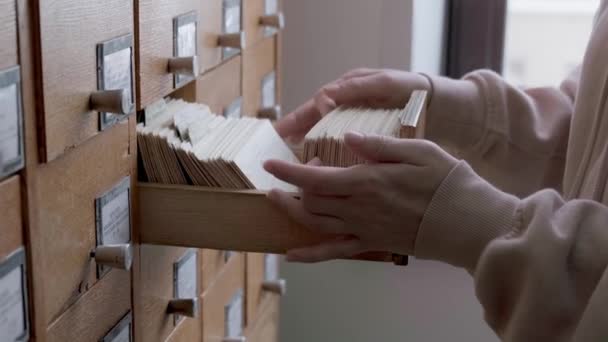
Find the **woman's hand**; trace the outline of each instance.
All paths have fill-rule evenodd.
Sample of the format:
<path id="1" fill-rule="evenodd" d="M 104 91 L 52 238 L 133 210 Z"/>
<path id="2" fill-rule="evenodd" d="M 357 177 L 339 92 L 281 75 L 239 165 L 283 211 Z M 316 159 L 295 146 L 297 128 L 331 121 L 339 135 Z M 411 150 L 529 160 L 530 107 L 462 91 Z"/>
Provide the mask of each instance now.
<path id="1" fill-rule="evenodd" d="M 348 168 L 339 168 L 293 164 L 280 161 L 269 161 L 265 163 L 266 170 L 278 178 L 302 188 L 301 200 L 279 190 L 269 192 L 269 198 L 293 219 L 304 226 L 323 234 L 336 235 L 337 239 L 315 246 L 289 251 L 288 260 L 303 262 L 316 262 L 340 258 L 346 258 L 368 251 L 385 251 L 402 254 L 409 254 L 413 252 L 416 235 L 424 214 L 436 190 L 458 161 L 433 143 L 422 140 L 406 140 L 375 136 L 368 136 L 352 133 L 346 136 L 345 143 L 354 153 L 366 159 L 369 163 Z"/>
<path id="2" fill-rule="evenodd" d="M 357 69 L 347 73 L 340 78 L 322 87 L 313 98 L 277 122 L 275 128 L 282 137 L 294 142 L 300 141 L 313 126 L 326 114 L 341 105 L 389 109 L 400 108 L 405 106 L 413 90 L 425 90 L 430 91 L 431 87 L 429 80 L 420 74 L 396 70 L 380 69 Z"/>

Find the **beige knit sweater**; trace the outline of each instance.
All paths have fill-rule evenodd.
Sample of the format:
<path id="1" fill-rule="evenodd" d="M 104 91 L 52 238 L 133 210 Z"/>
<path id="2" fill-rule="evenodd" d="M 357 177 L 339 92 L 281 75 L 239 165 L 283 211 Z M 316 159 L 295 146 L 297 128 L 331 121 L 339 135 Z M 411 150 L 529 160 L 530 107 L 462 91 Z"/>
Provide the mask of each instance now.
<path id="1" fill-rule="evenodd" d="M 608 169 L 608 0 L 603 0 L 583 64 L 559 89 L 549 88 L 521 90 L 508 84 L 497 75 L 488 71 L 477 71 L 460 80 L 433 78 L 433 96 L 429 107 L 427 137 L 466 159 L 453 169 L 436 193 L 425 215 L 416 241 L 415 255 L 420 258 L 440 260 L 465 268 L 474 275 L 477 295 L 485 310 L 486 320 L 504 341 L 608 341 L 608 194 L 607 189 Z"/>

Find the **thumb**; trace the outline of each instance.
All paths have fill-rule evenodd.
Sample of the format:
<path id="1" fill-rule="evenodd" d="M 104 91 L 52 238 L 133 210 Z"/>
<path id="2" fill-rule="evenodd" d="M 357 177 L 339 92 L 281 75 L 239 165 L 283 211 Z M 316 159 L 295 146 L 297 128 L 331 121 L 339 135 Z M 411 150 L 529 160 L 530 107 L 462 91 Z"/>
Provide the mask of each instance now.
<path id="1" fill-rule="evenodd" d="M 409 146 L 409 141 L 390 137 L 378 135 L 366 135 L 356 132 L 350 132 L 345 135 L 345 144 L 354 154 L 370 162 L 385 162 L 389 163 L 394 162 L 410 162 L 415 160 L 416 149 Z"/>

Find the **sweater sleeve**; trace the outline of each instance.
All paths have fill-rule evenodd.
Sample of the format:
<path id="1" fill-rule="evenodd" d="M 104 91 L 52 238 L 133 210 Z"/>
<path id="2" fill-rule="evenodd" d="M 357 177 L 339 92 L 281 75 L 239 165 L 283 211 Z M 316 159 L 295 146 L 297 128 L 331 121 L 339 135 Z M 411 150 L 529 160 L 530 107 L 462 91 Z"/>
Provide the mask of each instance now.
<path id="1" fill-rule="evenodd" d="M 608 228 L 608 208 L 596 202 L 580 200 L 566 202 L 554 190 L 544 190 L 522 200 L 497 189 L 478 176 L 466 162 L 462 162 L 453 169 L 434 195 L 421 224 L 415 246 L 415 255 L 420 258 L 444 261 L 469 270 L 475 278 L 477 296 L 483 306 L 487 322 L 504 341 L 570 341 L 574 335 L 594 331 L 587 328 L 577 332 L 582 317 L 592 315 L 593 298 L 608 297 L 608 289 L 599 282 L 608 283 Z M 595 305 L 601 309 L 599 317 L 605 317 L 605 305 Z M 587 325 L 591 320 L 584 320 Z"/>
<path id="2" fill-rule="evenodd" d="M 468 74 L 461 80 L 454 80 L 442 77 L 430 77 L 433 90 L 428 110 L 426 129 L 426 137 L 467 161 L 480 175 L 502 190 L 523 197 L 543 188 L 560 189 L 563 176 L 570 124 L 579 76 L 578 68 L 559 88 L 536 88 L 523 90 L 507 83 L 497 74 L 487 70 L 481 70 Z"/>

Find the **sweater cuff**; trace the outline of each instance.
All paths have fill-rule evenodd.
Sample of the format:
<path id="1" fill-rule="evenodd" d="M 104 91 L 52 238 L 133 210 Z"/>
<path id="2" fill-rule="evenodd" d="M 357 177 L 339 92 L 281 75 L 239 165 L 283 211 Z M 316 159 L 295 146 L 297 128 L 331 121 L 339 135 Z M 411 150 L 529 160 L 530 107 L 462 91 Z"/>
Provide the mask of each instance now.
<path id="1" fill-rule="evenodd" d="M 489 242 L 512 231 L 517 228 L 517 215 L 520 199 L 498 190 L 477 175 L 467 163 L 462 161 L 452 170 L 437 190 L 422 220 L 416 240 L 414 253 L 416 257 L 441 261 L 470 270 L 474 270 L 478 260 Z"/>
<path id="2" fill-rule="evenodd" d="M 425 138 L 443 146 L 447 146 L 460 151 L 466 151 L 476 145 L 482 137 L 484 129 L 486 106 L 483 94 L 483 85 L 479 83 L 480 79 L 473 77 L 460 80 L 451 79 L 446 77 L 425 75 L 430 81 L 432 88 L 431 98 L 427 110 L 425 129 Z"/>

